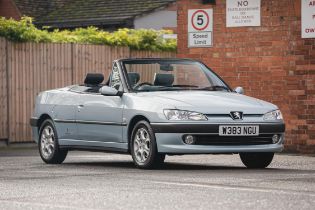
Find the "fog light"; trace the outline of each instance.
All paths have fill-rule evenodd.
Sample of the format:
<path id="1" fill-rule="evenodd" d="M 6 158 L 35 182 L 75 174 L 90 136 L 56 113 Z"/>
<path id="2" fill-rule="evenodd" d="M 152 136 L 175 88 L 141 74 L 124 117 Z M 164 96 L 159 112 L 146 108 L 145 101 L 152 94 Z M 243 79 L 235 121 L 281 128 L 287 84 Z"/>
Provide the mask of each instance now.
<path id="1" fill-rule="evenodd" d="M 191 135 L 186 135 L 184 138 L 184 142 L 187 144 L 194 144 L 195 142 L 195 137 Z"/>
<path id="2" fill-rule="evenodd" d="M 274 136 L 273 134 L 272 141 L 274 144 L 275 144 L 279 142 L 280 138 L 280 136 L 276 134 Z"/>

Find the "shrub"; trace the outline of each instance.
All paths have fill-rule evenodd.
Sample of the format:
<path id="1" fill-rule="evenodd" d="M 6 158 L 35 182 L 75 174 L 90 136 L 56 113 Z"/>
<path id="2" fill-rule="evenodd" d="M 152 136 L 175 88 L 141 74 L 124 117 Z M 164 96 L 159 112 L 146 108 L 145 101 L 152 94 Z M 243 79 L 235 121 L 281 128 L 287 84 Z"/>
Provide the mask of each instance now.
<path id="1" fill-rule="evenodd" d="M 177 44 L 176 39 L 164 39 L 162 35 L 172 33 L 172 31 L 165 30 L 137 29 L 139 30 L 123 28 L 113 32 L 102 31 L 95 27 L 82 28 L 78 28 L 74 30 L 60 30 L 56 29 L 52 31 L 48 31 L 49 27 L 45 27 L 41 30 L 35 27 L 30 17 L 24 17 L 19 21 L 2 18 L 0 20 L 0 37 L 4 37 L 9 40 L 15 42 L 30 42 L 61 43 L 70 43 L 91 44 L 117 46 L 127 46 L 133 49 L 140 50 L 163 51 L 176 51 Z"/>

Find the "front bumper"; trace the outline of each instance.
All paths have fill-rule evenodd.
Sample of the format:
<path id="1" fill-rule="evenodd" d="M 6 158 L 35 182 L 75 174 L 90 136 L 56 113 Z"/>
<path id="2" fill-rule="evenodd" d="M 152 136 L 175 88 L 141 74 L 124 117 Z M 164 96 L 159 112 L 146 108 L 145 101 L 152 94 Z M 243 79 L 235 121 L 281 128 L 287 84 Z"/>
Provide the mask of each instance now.
<path id="1" fill-rule="evenodd" d="M 268 135 L 277 134 L 281 136 L 280 142 L 273 144 L 274 143 L 260 144 L 249 144 L 245 145 L 236 143 L 228 145 L 213 145 L 209 144 L 205 145 L 196 145 L 194 144 L 190 145 L 183 143 L 183 136 L 188 134 L 195 135 L 205 135 L 209 138 L 213 137 L 219 139 L 219 125 L 234 125 L 230 123 L 212 123 L 202 124 L 198 123 L 194 124 L 180 123 L 151 123 L 153 130 L 155 133 L 158 150 L 158 152 L 162 153 L 173 154 L 208 154 L 215 153 L 213 154 L 228 153 L 255 152 L 281 152 L 283 149 L 285 127 L 285 123 L 241 123 L 237 125 L 259 125 L 260 136 L 264 136 Z M 251 138 L 246 136 L 245 136 L 242 138 Z M 240 138 L 239 136 L 234 138 Z"/>

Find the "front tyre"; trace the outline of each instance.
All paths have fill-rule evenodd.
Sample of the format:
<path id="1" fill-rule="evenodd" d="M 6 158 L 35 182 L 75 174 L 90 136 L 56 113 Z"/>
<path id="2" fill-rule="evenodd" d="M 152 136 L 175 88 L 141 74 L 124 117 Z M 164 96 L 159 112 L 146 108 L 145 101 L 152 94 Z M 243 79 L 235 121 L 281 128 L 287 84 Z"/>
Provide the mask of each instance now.
<path id="1" fill-rule="evenodd" d="M 157 150 L 157 148 L 155 136 L 153 131 L 150 125 L 147 121 L 139 121 L 134 127 L 131 136 L 131 143 L 130 147 L 131 149 L 131 153 L 134 163 L 138 168 L 147 169 L 157 168 L 163 164 L 165 158 L 165 154 L 159 154 Z"/>
<path id="2" fill-rule="evenodd" d="M 39 144 L 38 142 L 40 156 L 43 161 L 48 164 L 61 164 L 65 159 L 67 155 L 68 151 L 66 150 L 62 150 L 59 148 L 58 139 L 57 133 L 53 122 L 49 118 L 42 123 L 39 134 Z"/>
<path id="3" fill-rule="evenodd" d="M 241 160 L 246 167 L 248 168 L 259 169 L 266 168 L 272 162 L 274 155 L 274 153 L 267 153 L 261 152 L 263 153 L 240 153 L 240 156 Z"/>

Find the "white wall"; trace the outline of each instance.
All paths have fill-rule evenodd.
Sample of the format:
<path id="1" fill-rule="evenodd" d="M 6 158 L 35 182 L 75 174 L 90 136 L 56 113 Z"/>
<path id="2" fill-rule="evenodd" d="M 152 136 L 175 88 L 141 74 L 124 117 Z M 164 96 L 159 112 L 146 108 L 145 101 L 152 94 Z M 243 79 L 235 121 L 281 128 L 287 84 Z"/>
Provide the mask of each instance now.
<path id="1" fill-rule="evenodd" d="M 134 25 L 135 29 L 143 28 L 148 29 L 154 29 L 159 30 L 163 28 L 164 27 L 177 27 L 177 12 L 175 11 L 159 10 L 161 11 L 157 11 L 150 13 L 150 14 L 139 17 L 134 20 Z"/>

